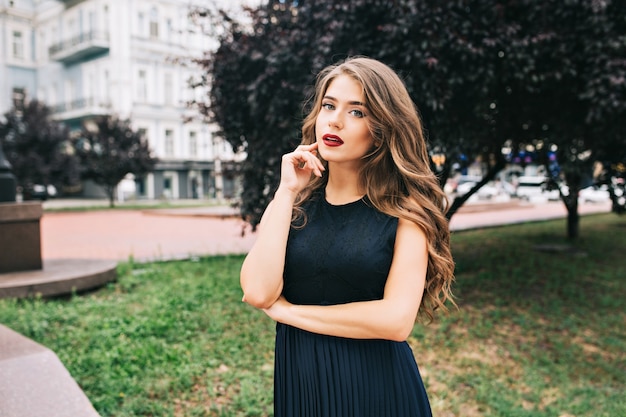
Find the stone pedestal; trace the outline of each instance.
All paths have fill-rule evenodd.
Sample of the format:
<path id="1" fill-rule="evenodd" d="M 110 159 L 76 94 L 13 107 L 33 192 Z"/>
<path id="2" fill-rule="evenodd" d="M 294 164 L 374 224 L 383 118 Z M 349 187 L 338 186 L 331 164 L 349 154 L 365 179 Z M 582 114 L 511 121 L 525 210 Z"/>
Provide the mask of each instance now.
<path id="1" fill-rule="evenodd" d="M 0 273 L 34 270 L 42 269 L 40 222 L 43 212 L 42 204 L 38 202 L 10 203 L 0 203 Z"/>

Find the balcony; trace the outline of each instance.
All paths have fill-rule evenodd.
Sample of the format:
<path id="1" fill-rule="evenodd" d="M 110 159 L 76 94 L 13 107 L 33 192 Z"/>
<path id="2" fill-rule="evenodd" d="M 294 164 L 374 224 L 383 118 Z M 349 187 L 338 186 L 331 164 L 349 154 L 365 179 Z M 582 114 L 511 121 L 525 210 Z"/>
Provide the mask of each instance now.
<path id="1" fill-rule="evenodd" d="M 60 2 L 64 4 L 66 8 L 69 8 L 74 6 L 87 0 L 60 0 Z"/>
<path id="2" fill-rule="evenodd" d="M 97 55 L 109 52 L 109 33 L 91 31 L 79 35 L 59 43 L 52 45 L 49 49 L 49 54 L 51 59 L 67 64 L 82 61 Z"/>
<path id="3" fill-rule="evenodd" d="M 66 122 L 70 124 L 74 123 L 79 124 L 82 120 L 105 115 L 112 113 L 110 100 L 106 99 L 98 99 L 92 97 L 88 98 L 84 98 L 52 106 L 53 119 Z"/>

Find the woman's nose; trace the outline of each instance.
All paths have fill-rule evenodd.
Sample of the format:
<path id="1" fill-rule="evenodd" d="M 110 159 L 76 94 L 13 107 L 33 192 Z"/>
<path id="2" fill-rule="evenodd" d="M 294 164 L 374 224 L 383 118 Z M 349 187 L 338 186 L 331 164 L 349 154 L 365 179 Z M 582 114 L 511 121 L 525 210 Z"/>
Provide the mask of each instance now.
<path id="1" fill-rule="evenodd" d="M 339 129 L 340 129 L 343 127 L 343 123 L 341 120 L 339 115 L 337 114 L 335 114 L 331 117 L 330 118 L 328 123 L 329 127 L 333 127 Z"/>

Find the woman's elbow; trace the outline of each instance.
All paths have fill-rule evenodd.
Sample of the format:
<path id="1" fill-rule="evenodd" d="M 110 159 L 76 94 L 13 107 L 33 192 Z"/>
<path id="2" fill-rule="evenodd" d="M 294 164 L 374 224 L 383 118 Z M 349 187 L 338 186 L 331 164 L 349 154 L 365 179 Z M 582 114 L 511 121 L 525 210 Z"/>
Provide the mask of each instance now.
<path id="1" fill-rule="evenodd" d="M 415 317 L 399 317 L 394 319 L 392 323 L 385 327 L 386 333 L 384 338 L 392 341 L 401 342 L 406 341 L 412 332 L 415 324 Z"/>
<path id="2" fill-rule="evenodd" d="M 412 332 L 412 328 L 408 330 L 402 327 L 395 327 L 393 328 L 387 328 L 383 336 L 383 340 L 384 339 L 397 342 L 402 342 L 406 341 Z"/>
<path id="3" fill-rule="evenodd" d="M 278 286 L 277 288 L 272 288 L 269 286 L 261 286 L 242 280 L 241 285 L 244 295 L 242 301 L 243 301 L 252 306 L 259 309 L 263 309 L 271 307 L 281 294 L 282 290 L 282 286 Z"/>
<path id="4" fill-rule="evenodd" d="M 259 294 L 252 292 L 244 292 L 244 296 L 242 301 L 243 301 L 252 306 L 258 309 L 265 309 L 271 307 L 274 302 L 276 301 L 277 297 L 271 297 L 265 294 Z"/>
<path id="5" fill-rule="evenodd" d="M 398 342 L 403 342 L 407 340 L 411 333 L 413 329 L 413 326 L 409 327 L 401 328 L 398 329 L 394 332 L 390 334 L 390 340 Z"/>

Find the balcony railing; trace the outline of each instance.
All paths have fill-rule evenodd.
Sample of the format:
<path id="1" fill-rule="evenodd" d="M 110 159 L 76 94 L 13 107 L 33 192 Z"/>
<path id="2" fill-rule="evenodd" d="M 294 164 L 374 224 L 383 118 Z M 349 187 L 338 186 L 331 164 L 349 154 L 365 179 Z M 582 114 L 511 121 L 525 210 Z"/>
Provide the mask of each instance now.
<path id="1" fill-rule="evenodd" d="M 53 117 L 58 120 L 75 120 L 104 115 L 111 113 L 111 102 L 107 99 L 97 99 L 93 97 L 83 98 L 64 103 L 62 103 L 52 106 Z"/>
<path id="2" fill-rule="evenodd" d="M 59 0 L 67 7 L 71 7 L 75 5 L 83 2 L 87 0 Z"/>
<path id="3" fill-rule="evenodd" d="M 109 34 L 104 32 L 91 31 L 79 35 L 50 46 L 49 53 L 51 59 L 65 63 L 69 63 L 83 60 L 95 55 L 108 52 L 109 48 Z"/>

